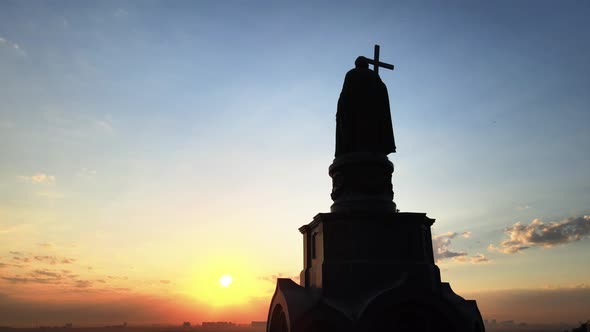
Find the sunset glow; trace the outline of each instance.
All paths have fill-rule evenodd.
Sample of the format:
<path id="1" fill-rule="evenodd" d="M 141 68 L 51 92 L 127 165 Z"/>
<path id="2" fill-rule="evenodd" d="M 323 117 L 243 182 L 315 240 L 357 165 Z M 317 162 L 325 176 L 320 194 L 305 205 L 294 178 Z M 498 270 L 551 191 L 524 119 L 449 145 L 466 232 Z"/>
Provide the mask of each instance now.
<path id="1" fill-rule="evenodd" d="M 442 277 L 459 294 L 477 300 L 484 319 L 535 323 L 574 322 L 590 318 L 590 134 L 590 42 L 590 1 L 462 1 L 376 2 L 126 1 L 0 1 L 0 326 L 39 326 L 135 324 L 161 324 L 223 320 L 244 323 L 266 320 L 277 278 L 290 278 L 298 282 L 303 263 L 303 238 L 297 228 L 310 222 L 317 213 L 330 212 L 332 183 L 327 171 L 334 158 L 336 108 L 345 75 L 359 55 L 372 56 L 374 43 L 381 45 L 381 59 L 396 66 L 379 72 L 388 89 L 397 153 L 392 154 L 394 199 L 400 211 L 423 212 L 436 221 L 432 227 L 434 252 Z"/>
<path id="2" fill-rule="evenodd" d="M 231 275 L 223 275 L 219 280 L 220 285 L 223 287 L 227 287 L 232 283 L 233 279 Z"/>

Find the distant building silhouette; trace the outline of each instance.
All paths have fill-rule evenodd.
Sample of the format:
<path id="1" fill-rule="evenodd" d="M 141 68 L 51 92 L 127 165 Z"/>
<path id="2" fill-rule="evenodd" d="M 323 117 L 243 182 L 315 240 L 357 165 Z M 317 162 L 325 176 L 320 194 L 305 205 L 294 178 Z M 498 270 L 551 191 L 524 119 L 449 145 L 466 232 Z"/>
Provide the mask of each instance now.
<path id="1" fill-rule="evenodd" d="M 266 327 L 267 322 L 265 321 L 252 321 L 251 323 L 251 327 L 256 328 L 262 327 Z"/>
<path id="2" fill-rule="evenodd" d="M 185 321 L 182 326 L 184 327 L 182 328 L 189 328 L 191 327 L 191 323 L 189 321 Z"/>
<path id="3" fill-rule="evenodd" d="M 231 322 L 227 322 L 221 321 L 219 322 L 202 322 L 202 326 L 203 328 L 212 329 L 223 329 L 232 328 L 236 327 L 236 324 Z"/>

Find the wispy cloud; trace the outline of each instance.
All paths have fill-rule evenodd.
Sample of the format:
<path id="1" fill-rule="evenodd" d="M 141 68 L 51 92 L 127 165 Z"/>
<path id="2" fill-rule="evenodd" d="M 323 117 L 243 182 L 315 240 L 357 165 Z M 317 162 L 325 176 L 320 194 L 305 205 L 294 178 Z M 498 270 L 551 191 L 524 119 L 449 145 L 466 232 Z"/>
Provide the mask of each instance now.
<path id="1" fill-rule="evenodd" d="M 9 254 L 13 255 L 12 260 L 23 263 L 29 263 L 35 261 L 35 262 L 46 263 L 51 265 L 66 264 L 72 264 L 76 262 L 76 258 L 66 257 L 62 257 L 51 255 L 34 255 L 29 253 L 25 253 L 20 251 L 9 251 Z"/>
<path id="2" fill-rule="evenodd" d="M 12 260 L 15 261 L 22 263 L 28 263 L 32 260 L 28 257 L 14 256 L 13 255 Z"/>
<path id="3" fill-rule="evenodd" d="M 37 184 L 51 184 L 55 183 L 56 179 L 56 177 L 52 175 L 50 175 L 43 173 L 36 173 L 38 174 L 30 175 L 22 175 L 17 177 L 19 180 L 30 183 Z"/>
<path id="4" fill-rule="evenodd" d="M 71 264 L 77 261 L 73 258 L 69 258 L 65 257 L 59 258 L 55 256 L 41 255 L 36 255 L 38 256 L 34 256 L 34 259 L 40 262 L 43 262 L 48 263 L 52 265 L 61 264 Z"/>
<path id="5" fill-rule="evenodd" d="M 24 275 L 17 274 L 12 276 L 2 276 L 1 279 L 14 284 L 35 284 L 56 285 L 60 285 L 64 287 L 69 287 L 70 290 L 92 288 L 96 282 L 103 284 L 107 283 L 104 279 L 96 280 L 81 279 L 79 275 L 73 273 L 69 270 L 55 270 L 40 268 L 42 269 L 35 269 L 28 272 Z"/>
<path id="6" fill-rule="evenodd" d="M 61 278 L 62 274 L 57 272 L 54 272 L 46 270 L 36 270 L 31 273 L 35 276 L 42 276 L 56 278 Z"/>
<path id="7" fill-rule="evenodd" d="M 477 253 L 477 254 L 470 257 L 470 259 L 471 263 L 476 264 L 482 263 L 486 263 L 490 261 L 490 259 L 483 254 L 479 253 Z"/>
<path id="8" fill-rule="evenodd" d="M 527 225 L 519 222 L 503 230 L 509 239 L 504 240 L 497 246 L 490 244 L 487 250 L 509 254 L 514 254 L 533 247 L 539 247 L 550 248 L 556 246 L 578 241 L 586 237 L 590 236 L 590 216 L 585 215 L 556 222 L 543 223 L 540 219 L 535 219 Z"/>
<path id="9" fill-rule="evenodd" d="M 5 47 L 11 49 L 18 54 L 24 56 L 26 55 L 26 53 L 19 44 L 6 38 L 2 36 L 0 36 L 0 47 Z"/>
<path id="10" fill-rule="evenodd" d="M 17 276 L 9 277 L 2 276 L 0 278 L 14 284 L 23 283 L 29 283 L 34 284 L 32 283 L 47 284 L 59 284 L 60 282 L 52 278 L 34 278 Z"/>
<path id="11" fill-rule="evenodd" d="M 93 283 L 92 281 L 88 280 L 76 280 L 74 284 L 75 287 L 80 288 L 87 288 L 92 287 Z"/>
<path id="12" fill-rule="evenodd" d="M 451 248 L 452 240 L 459 236 L 468 240 L 471 236 L 471 231 L 466 231 L 461 233 L 453 232 L 448 232 L 444 234 L 432 236 L 432 238 L 434 257 L 437 263 L 451 258 L 454 262 L 477 264 L 490 262 L 490 259 L 481 253 L 470 256 L 466 251 L 455 251 Z"/>
<path id="13" fill-rule="evenodd" d="M 452 239 L 459 235 L 455 232 L 446 232 L 448 233 L 433 236 L 432 239 L 435 259 L 437 262 L 446 259 L 452 258 L 463 257 L 468 255 L 465 251 L 454 251 L 450 249 Z"/>
<path id="14" fill-rule="evenodd" d="M 59 285 L 64 283 L 64 278 L 68 277 L 68 274 L 65 274 L 58 271 L 49 270 L 45 269 L 36 269 L 29 272 L 26 276 L 16 275 L 10 277 L 4 276 L 1 277 L 2 279 L 12 283 L 31 284 L 50 284 Z"/>
<path id="15" fill-rule="evenodd" d="M 107 276 L 107 279 L 116 280 L 125 280 L 129 279 L 128 277 L 124 276 Z"/>

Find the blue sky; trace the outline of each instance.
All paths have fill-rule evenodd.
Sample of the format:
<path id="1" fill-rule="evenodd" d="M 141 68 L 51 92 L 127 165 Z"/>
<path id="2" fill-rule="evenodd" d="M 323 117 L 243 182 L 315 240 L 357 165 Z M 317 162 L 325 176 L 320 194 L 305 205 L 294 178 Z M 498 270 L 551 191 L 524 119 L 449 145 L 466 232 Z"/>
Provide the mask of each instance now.
<path id="1" fill-rule="evenodd" d="M 492 289 L 567 287 L 587 283 L 588 265 L 573 276 L 562 271 L 577 271 L 590 257 L 586 215 L 590 215 L 590 121 L 589 4 L 581 1 L 549 2 L 538 1 L 368 2 L 313 2 L 191 1 L 80 2 L 72 1 L 5 1 L 0 4 L 0 232 L 0 258 L 10 259 L 9 251 L 37 252 L 39 243 L 50 243 L 56 249 L 113 272 L 131 266 L 143 273 L 158 266 L 179 278 L 175 292 L 191 281 L 181 272 L 188 261 L 201 266 L 206 257 L 236 255 L 255 263 L 251 274 L 297 274 L 301 266 L 301 240 L 297 228 L 330 207 L 330 180 L 326 171 L 333 157 L 336 104 L 344 76 L 358 55 L 372 56 L 374 43 L 381 44 L 381 60 L 396 65 L 395 71 L 379 71 L 389 90 L 398 153 L 389 156 L 396 168 L 393 179 L 396 203 L 401 210 L 425 212 L 436 221 L 434 228 L 440 248 L 443 279 L 453 282 L 456 289 L 474 292 Z M 549 222 L 563 238 L 536 241 L 514 226 L 518 221 L 546 235 Z M 501 243 L 512 235 L 528 248 L 509 253 L 510 245 Z M 3 276 L 25 275 L 26 271 L 3 269 Z M 531 224 L 538 218 L 546 225 Z M 530 280 L 530 270 L 539 278 Z"/>

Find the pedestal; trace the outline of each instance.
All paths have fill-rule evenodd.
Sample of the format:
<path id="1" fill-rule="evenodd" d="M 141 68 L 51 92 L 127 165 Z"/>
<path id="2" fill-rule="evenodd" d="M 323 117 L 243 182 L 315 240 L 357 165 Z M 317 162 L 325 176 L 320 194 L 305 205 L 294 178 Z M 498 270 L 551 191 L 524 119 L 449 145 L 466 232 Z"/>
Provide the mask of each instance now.
<path id="1" fill-rule="evenodd" d="M 289 279 L 279 279 L 269 308 L 267 332 L 340 331 L 433 331 L 484 332 L 484 325 L 475 301 L 466 300 L 453 292 L 448 283 L 441 282 L 439 269 L 434 261 L 430 227 L 435 222 L 424 213 L 402 213 L 397 211 L 392 199 L 391 176 L 393 166 L 386 157 L 370 154 L 354 154 L 335 160 L 329 171 L 333 179 L 333 185 L 331 213 L 321 213 L 315 216 L 312 222 L 299 228 L 304 240 L 304 266 L 298 284 Z"/>
<path id="2" fill-rule="evenodd" d="M 331 208 L 331 212 L 350 212 L 361 211 L 384 212 L 396 212 L 396 206 L 393 200 L 393 192 L 391 180 L 393 169 L 393 165 L 386 156 L 377 153 L 361 152 L 350 153 L 334 159 L 333 163 L 329 168 L 329 174 L 332 179 L 333 186 L 331 197 L 334 202 Z"/>

